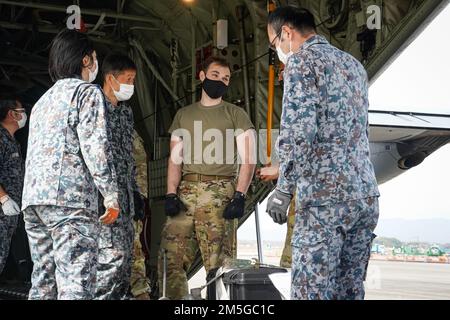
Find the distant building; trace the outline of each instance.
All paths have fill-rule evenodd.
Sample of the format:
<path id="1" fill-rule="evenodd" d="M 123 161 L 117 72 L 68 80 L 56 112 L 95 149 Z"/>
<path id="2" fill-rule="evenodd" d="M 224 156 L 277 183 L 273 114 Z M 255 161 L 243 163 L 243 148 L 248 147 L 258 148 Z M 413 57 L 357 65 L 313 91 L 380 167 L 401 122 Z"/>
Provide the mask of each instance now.
<path id="1" fill-rule="evenodd" d="M 372 246 L 371 253 L 374 253 L 384 255 L 386 250 L 385 251 L 385 246 L 380 244 L 375 244 Z"/>

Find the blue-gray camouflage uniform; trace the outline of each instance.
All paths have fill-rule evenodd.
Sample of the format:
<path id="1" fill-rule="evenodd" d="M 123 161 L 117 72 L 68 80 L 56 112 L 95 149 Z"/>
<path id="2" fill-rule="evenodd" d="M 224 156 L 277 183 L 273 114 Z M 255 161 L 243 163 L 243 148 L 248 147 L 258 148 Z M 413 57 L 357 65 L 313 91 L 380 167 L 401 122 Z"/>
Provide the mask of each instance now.
<path id="1" fill-rule="evenodd" d="M 107 130 L 107 113 L 103 94 L 101 88 L 78 79 L 72 78 L 57 81 L 40 99 L 35 105 L 31 114 L 22 207 L 33 262 L 32 285 L 28 299 L 94 299 L 98 249 L 99 218 L 98 207 L 98 189 L 108 201 L 118 202 L 118 187 Z"/>
<path id="2" fill-rule="evenodd" d="M 20 206 L 21 204 L 24 170 L 24 163 L 22 158 L 20 145 L 0 123 L 0 185 L 11 198 L 13 200 Z M 11 240 L 18 223 L 19 216 L 5 216 L 0 205 L 0 274 L 1 274 L 6 263 L 9 252 Z"/>
<path id="3" fill-rule="evenodd" d="M 132 110 L 126 103 L 120 102 L 116 108 L 106 99 L 108 114 L 108 131 L 110 136 L 113 153 L 113 161 L 116 169 L 119 189 L 119 205 L 121 209 L 121 213 L 118 219 L 112 225 L 102 225 L 101 228 L 99 242 L 99 258 L 97 272 L 97 280 L 96 299 L 126 299 L 129 291 L 133 252 L 134 228 L 133 223 L 134 209 L 133 192 L 138 190 L 135 179 L 135 163 L 133 155 L 133 142 L 134 122 Z"/>
<path id="4" fill-rule="evenodd" d="M 292 269 L 292 299 L 364 299 L 363 283 L 369 258 L 373 232 L 378 220 L 378 199 L 379 193 L 372 163 L 370 162 L 368 132 L 368 78 L 365 69 L 355 58 L 329 44 L 325 38 L 315 35 L 306 41 L 297 52 L 289 58 L 284 74 L 283 110 L 277 147 L 280 160 L 280 176 L 277 189 L 293 194 L 296 190 L 296 221 L 292 243 L 293 258 Z"/>

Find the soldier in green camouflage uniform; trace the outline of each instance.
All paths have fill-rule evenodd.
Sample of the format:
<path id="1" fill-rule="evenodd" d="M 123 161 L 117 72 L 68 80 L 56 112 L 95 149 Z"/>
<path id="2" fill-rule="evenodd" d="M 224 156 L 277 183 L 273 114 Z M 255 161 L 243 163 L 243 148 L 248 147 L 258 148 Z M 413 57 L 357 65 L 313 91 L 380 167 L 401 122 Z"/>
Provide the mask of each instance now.
<path id="1" fill-rule="evenodd" d="M 368 113 L 368 79 L 366 71 L 359 61 L 350 55 L 334 47 L 324 38 L 316 34 L 314 16 L 306 10 L 292 7 L 281 7 L 272 12 L 268 21 L 269 39 L 276 48 L 280 59 L 285 63 L 283 107 L 277 149 L 280 162 L 280 174 L 275 191 L 268 200 L 267 211 L 274 221 L 281 224 L 286 222 L 289 203 L 296 191 L 296 218 L 292 240 L 292 276 L 291 299 L 363 299 L 365 293 L 363 284 L 370 256 L 370 250 L 379 214 L 378 200 L 379 194 L 373 166 L 370 160 Z"/>
<path id="2" fill-rule="evenodd" d="M 148 300 L 150 288 L 146 274 L 145 262 L 145 258 L 140 239 L 140 235 L 143 228 L 143 223 L 141 219 L 135 219 L 134 224 L 135 234 L 134 239 L 133 260 L 130 283 L 131 287 L 131 293 L 135 299 Z M 142 196 L 146 198 L 148 195 L 148 183 L 147 160 L 147 156 L 142 138 L 134 130 L 133 139 L 133 153 L 136 166 L 136 182 Z"/>
<path id="3" fill-rule="evenodd" d="M 202 255 L 204 266 L 207 271 L 222 265 L 226 259 L 236 258 L 236 237 L 237 223 L 236 219 L 224 221 L 223 214 L 224 208 L 230 201 L 236 188 L 232 181 L 217 180 L 208 182 L 192 182 L 182 181 L 179 187 L 179 198 L 186 206 L 187 210 L 174 217 L 168 219 L 161 235 L 163 246 L 168 252 L 168 270 L 172 270 L 167 283 L 168 296 L 175 299 L 182 298 L 188 291 L 186 274 L 199 248 Z M 160 277 L 162 277 L 160 265 Z"/>
<path id="4" fill-rule="evenodd" d="M 291 268 L 292 257 L 292 253 L 291 242 L 295 220 L 295 195 L 289 206 L 288 218 L 287 223 L 287 230 L 284 247 L 280 261 L 280 266 L 286 268 Z M 270 166 L 261 168 L 257 170 L 257 177 L 263 181 L 268 182 L 276 181 L 279 177 L 279 170 L 278 165 L 274 166 Z"/>
<path id="5" fill-rule="evenodd" d="M 287 227 L 287 231 L 286 235 L 285 242 L 282 254 L 280 261 L 280 266 L 286 268 L 291 268 L 292 262 L 292 250 L 291 241 L 292 239 L 295 222 L 295 195 L 290 204 L 288 215 Z"/>
<path id="6" fill-rule="evenodd" d="M 217 149 L 214 151 L 222 156 L 213 161 L 203 158 L 209 144 L 203 140 L 203 132 L 197 133 L 196 124 L 201 126 L 205 133 L 212 129 L 222 135 L 215 139 L 228 137 L 227 143 L 222 144 L 237 147 L 240 157 L 244 154 L 251 156 L 254 136 L 254 128 L 246 113 L 240 108 L 221 100 L 230 82 L 231 73 L 227 62 L 219 58 L 211 58 L 205 62 L 200 77 L 203 89 L 201 101 L 186 107 L 178 111 L 169 130 L 172 135 L 171 150 L 168 172 L 168 192 L 166 197 L 165 210 L 168 217 L 161 235 L 161 247 L 167 254 L 167 297 L 173 299 L 182 299 L 188 292 L 187 273 L 199 249 L 206 271 L 222 266 L 226 259 L 236 258 L 236 231 L 238 219 L 244 214 L 245 194 L 251 182 L 256 165 L 245 156 L 238 173 L 237 157 L 234 150 Z M 163 256 L 160 252 L 158 267 L 160 294 L 163 294 Z M 182 162 L 177 160 L 177 149 L 181 147 L 183 154 Z M 227 130 L 240 130 L 236 134 L 226 135 Z M 245 146 L 246 138 L 250 142 Z M 235 182 L 238 174 L 237 186 Z"/>

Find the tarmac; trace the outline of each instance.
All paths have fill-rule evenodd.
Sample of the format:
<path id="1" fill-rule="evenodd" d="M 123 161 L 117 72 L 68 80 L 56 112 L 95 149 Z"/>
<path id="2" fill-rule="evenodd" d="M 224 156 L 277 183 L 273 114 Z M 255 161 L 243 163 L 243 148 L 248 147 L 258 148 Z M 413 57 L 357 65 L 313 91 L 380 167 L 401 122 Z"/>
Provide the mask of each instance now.
<path id="1" fill-rule="evenodd" d="M 385 261 L 371 259 L 369 266 L 365 284 L 366 292 L 366 300 L 450 300 L 450 264 L 429 263 L 415 262 Z M 204 280 L 206 276 L 203 268 L 194 277 L 190 282 L 191 288 L 200 286 L 206 282 Z M 279 258 L 269 261 L 275 263 Z"/>
<path id="2" fill-rule="evenodd" d="M 428 300 L 450 300 L 450 264 L 411 262 L 389 261 L 371 260 L 369 266 L 367 280 L 365 284 L 366 290 L 366 300 Z"/>

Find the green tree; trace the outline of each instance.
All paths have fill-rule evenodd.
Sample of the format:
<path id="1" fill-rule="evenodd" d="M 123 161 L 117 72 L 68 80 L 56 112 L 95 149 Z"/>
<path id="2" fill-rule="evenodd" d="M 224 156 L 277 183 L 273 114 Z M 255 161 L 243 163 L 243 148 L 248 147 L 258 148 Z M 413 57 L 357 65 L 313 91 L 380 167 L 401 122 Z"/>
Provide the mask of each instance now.
<path id="1" fill-rule="evenodd" d="M 383 246 L 390 247 L 400 247 L 404 244 L 401 241 L 395 238 L 383 237 L 379 237 L 374 240 L 374 244 L 385 245 Z"/>

